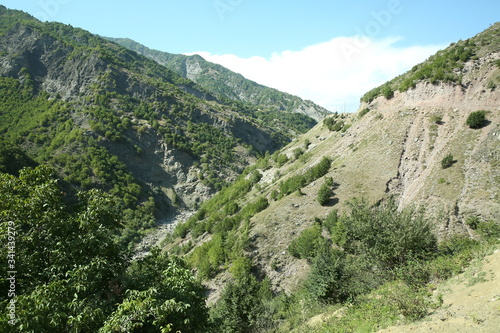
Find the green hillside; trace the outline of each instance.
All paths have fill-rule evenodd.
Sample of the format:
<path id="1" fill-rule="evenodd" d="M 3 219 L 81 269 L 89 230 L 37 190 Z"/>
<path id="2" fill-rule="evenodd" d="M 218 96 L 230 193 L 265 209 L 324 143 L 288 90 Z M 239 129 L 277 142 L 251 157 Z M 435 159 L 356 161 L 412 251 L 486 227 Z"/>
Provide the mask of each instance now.
<path id="1" fill-rule="evenodd" d="M 429 82 L 436 86 L 439 83 L 449 83 L 457 85 L 462 85 L 462 80 L 463 76 L 462 71 L 466 62 L 470 60 L 475 60 L 499 49 L 500 45 L 500 38 L 498 32 L 500 28 L 500 23 L 496 23 L 490 28 L 474 37 L 453 43 L 447 48 L 430 57 L 427 61 L 414 66 L 411 70 L 404 74 L 395 78 L 387 83 L 368 92 L 361 99 L 362 102 L 371 103 L 376 97 L 383 96 L 390 99 L 396 91 L 404 92 L 415 87 L 418 82 Z M 489 87 L 496 87 L 500 82 L 500 77 L 496 77 L 489 83 Z"/>
<path id="2" fill-rule="evenodd" d="M 141 234 L 159 219 L 172 214 L 179 208 L 196 207 L 198 201 L 207 198 L 236 177 L 240 171 L 258 156 L 281 147 L 298 133 L 305 131 L 315 124 L 314 120 L 304 115 L 278 112 L 272 113 L 261 112 L 255 107 L 234 101 L 219 100 L 198 85 L 151 60 L 83 30 L 57 23 L 42 23 L 24 13 L 0 7 L 0 59 L 3 65 L 0 69 L 0 132 L 4 140 L 18 147 L 38 163 L 52 165 L 70 188 L 83 189 L 99 188 L 118 197 L 129 224 L 124 235 L 124 241 L 138 240 Z M 204 191 L 202 196 L 196 194 L 196 190 Z M 183 184 L 189 178 L 191 183 Z"/>

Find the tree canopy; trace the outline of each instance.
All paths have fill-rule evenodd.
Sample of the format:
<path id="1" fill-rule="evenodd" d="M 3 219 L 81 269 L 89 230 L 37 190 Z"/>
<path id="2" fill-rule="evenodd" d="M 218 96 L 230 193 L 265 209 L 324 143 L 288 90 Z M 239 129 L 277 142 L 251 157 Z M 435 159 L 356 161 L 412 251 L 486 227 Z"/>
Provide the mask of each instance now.
<path id="1" fill-rule="evenodd" d="M 2 293 L 0 305 L 4 310 L 0 316 L 0 331 L 7 332 L 15 327 L 22 332 L 159 332 L 200 330 L 207 322 L 203 287 L 195 281 L 187 265 L 180 259 L 168 256 L 156 250 L 149 256 L 137 261 L 130 262 L 126 248 L 118 242 L 115 234 L 122 226 L 116 198 L 96 189 L 79 192 L 75 198 L 68 197 L 61 189 L 52 169 L 45 166 L 21 169 L 18 177 L 8 174 L 0 174 L 0 238 L 3 244 L 11 244 L 0 249 L 2 257 L 12 259 L 0 261 L 2 272 L 13 272 L 13 281 L 2 279 L 2 290 L 13 290 L 10 294 Z M 13 320 L 7 316 L 10 300 L 15 300 L 15 316 Z"/>

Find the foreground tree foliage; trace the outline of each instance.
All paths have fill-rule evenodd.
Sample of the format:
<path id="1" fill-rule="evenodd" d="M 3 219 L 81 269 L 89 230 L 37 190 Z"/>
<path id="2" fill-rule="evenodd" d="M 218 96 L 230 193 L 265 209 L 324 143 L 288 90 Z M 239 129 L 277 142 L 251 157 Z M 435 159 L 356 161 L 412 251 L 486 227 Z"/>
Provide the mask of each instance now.
<path id="1" fill-rule="evenodd" d="M 271 312 L 266 306 L 266 302 L 271 299 L 272 295 L 268 279 L 259 283 L 254 276 L 248 271 L 247 274 L 229 282 L 227 286 L 224 290 L 218 303 L 212 310 L 212 319 L 214 323 L 214 332 L 235 333 L 268 331 L 266 330 L 272 326 L 270 322 L 271 316 Z"/>
<path id="2" fill-rule="evenodd" d="M 425 260 L 434 257 L 437 252 L 437 238 L 433 230 L 430 221 L 424 217 L 424 211 L 409 208 L 398 212 L 397 207 L 393 201 L 373 207 L 363 200 L 352 200 L 349 204 L 350 214 L 340 216 L 334 210 L 322 224 L 330 231 L 331 241 L 326 239 L 316 239 L 322 244 L 313 255 L 311 273 L 306 285 L 312 297 L 321 301 L 332 302 L 340 302 L 353 299 L 374 289 L 393 278 L 394 271 L 414 260 Z"/>
<path id="3" fill-rule="evenodd" d="M 170 332 L 171 330 L 185 332 L 201 332 L 205 329 L 208 317 L 204 297 L 204 289 L 194 278 L 185 262 L 177 258 L 171 258 L 154 248 L 151 255 L 133 262 L 128 269 L 126 275 L 126 285 L 130 288 L 126 291 L 124 300 L 107 320 L 101 332 Z"/>
<path id="4" fill-rule="evenodd" d="M 9 297 L 3 292 L 1 300 L 0 331 L 46 332 L 167 332 L 174 330 L 196 331 L 206 324 L 207 318 L 202 287 L 193 278 L 184 261 L 155 252 L 150 256 L 130 264 L 124 247 L 117 242 L 115 234 L 121 227 L 116 201 L 113 197 L 97 190 L 79 192 L 77 198 L 67 198 L 59 187 L 51 169 L 41 166 L 34 169 L 22 169 L 17 177 L 7 174 L 0 174 L 0 238 L 3 244 L 7 244 L 9 232 L 15 230 L 14 248 L 3 246 L 0 251 L 4 259 L 13 248 L 15 253 L 15 267 L 7 266 L 7 259 L 0 262 L 1 269 L 5 272 L 15 270 L 15 297 Z M 15 325 L 8 324 L 7 307 L 12 298 L 16 300 Z M 1 284 L 2 290 L 9 290 L 9 282 L 4 279 Z"/>

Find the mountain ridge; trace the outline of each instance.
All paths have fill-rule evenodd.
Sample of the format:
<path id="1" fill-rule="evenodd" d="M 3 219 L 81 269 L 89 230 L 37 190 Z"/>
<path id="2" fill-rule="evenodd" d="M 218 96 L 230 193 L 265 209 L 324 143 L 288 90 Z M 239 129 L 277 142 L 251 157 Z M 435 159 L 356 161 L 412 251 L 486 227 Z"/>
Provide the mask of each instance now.
<path id="1" fill-rule="evenodd" d="M 189 56 L 180 54 L 174 54 L 150 49 L 147 47 L 128 38 L 116 38 L 104 37 L 156 61 L 184 77 L 194 81 L 213 93 L 230 99 L 252 104 L 257 105 L 263 108 L 272 108 L 288 112 L 301 113 L 311 117 L 317 121 L 319 121 L 326 117 L 330 112 L 324 108 L 317 105 L 311 101 L 286 93 L 281 92 L 276 89 L 267 87 L 245 78 L 240 74 L 233 72 L 222 66 L 205 60 L 202 56 L 198 55 Z"/>

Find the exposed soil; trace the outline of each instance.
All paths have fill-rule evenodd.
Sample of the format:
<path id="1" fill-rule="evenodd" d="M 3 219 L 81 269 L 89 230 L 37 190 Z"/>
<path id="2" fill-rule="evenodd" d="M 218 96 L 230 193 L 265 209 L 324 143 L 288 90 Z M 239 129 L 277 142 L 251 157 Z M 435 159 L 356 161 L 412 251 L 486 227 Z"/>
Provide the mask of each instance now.
<path id="1" fill-rule="evenodd" d="M 441 287 L 436 290 L 436 294 L 442 293 L 443 305 L 431 315 L 422 321 L 408 325 L 391 327 L 380 331 L 380 333 L 429 332 L 491 333 L 496 333 L 500 331 L 500 250 L 496 250 L 493 254 L 486 257 L 479 263 L 475 264 L 464 273 L 451 279 Z"/>

